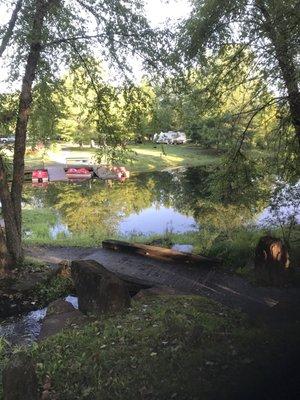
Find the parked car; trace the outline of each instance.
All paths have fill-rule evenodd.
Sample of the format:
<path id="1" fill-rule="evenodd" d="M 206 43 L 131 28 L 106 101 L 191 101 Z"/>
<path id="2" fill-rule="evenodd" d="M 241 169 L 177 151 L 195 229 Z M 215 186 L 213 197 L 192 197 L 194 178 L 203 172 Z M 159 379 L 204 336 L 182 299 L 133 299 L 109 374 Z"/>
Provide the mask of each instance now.
<path id="1" fill-rule="evenodd" d="M 0 137 L 0 143 L 3 144 L 13 144 L 15 141 L 15 137 L 13 136 L 9 136 L 11 137 Z"/>

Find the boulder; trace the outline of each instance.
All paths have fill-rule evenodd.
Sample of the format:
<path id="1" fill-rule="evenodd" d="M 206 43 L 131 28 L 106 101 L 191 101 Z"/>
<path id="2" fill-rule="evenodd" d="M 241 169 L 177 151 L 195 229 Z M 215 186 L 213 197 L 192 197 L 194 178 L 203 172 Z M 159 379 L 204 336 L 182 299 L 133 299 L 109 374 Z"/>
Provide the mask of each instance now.
<path id="1" fill-rule="evenodd" d="M 47 310 L 46 316 L 49 316 L 63 314 L 67 313 L 72 312 L 75 310 L 74 306 L 69 302 L 63 299 L 58 299 L 49 304 Z"/>
<path id="2" fill-rule="evenodd" d="M 27 355 L 23 353 L 16 353 L 11 359 L 6 366 L 3 371 L 2 379 L 3 387 L 3 396 L 4 400 L 38 400 L 38 382 L 34 364 L 31 358 Z"/>
<path id="3" fill-rule="evenodd" d="M 106 269 L 100 264 L 92 260 L 76 260 L 71 263 L 71 271 L 78 299 L 79 310 L 85 313 L 90 313 L 96 315 L 100 315 L 106 313 L 116 313 L 130 306 L 130 295 L 126 283 L 119 278 L 114 274 Z"/>
<path id="4" fill-rule="evenodd" d="M 255 258 L 254 260 L 256 277 L 259 282 L 270 284 L 280 285 L 285 283 L 291 272 L 289 256 L 287 249 L 282 240 L 274 237 L 268 236 L 264 236 L 260 238 L 260 239 L 256 247 L 255 252 Z"/>
<path id="5" fill-rule="evenodd" d="M 49 337 L 58 333 L 66 328 L 70 328 L 76 326 L 81 326 L 88 322 L 88 318 L 79 311 L 74 308 L 70 303 L 62 299 L 60 299 L 51 303 L 48 307 L 45 319 L 43 321 L 41 330 L 39 336 L 38 340 L 43 340 Z"/>

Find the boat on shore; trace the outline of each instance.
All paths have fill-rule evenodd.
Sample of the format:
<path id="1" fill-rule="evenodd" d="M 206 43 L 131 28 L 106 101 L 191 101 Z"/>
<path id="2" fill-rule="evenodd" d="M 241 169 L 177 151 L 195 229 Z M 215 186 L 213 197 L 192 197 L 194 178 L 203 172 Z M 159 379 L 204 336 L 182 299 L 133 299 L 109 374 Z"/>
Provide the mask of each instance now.
<path id="1" fill-rule="evenodd" d="M 47 183 L 49 182 L 49 178 L 48 171 L 45 169 L 37 169 L 32 172 L 32 183 L 36 184 L 39 183 L 39 184 L 43 183 Z"/>
<path id="2" fill-rule="evenodd" d="M 66 171 L 66 175 L 68 179 L 72 180 L 83 179 L 91 179 L 93 172 L 91 171 L 87 168 L 68 168 Z"/>
<path id="3" fill-rule="evenodd" d="M 129 178 L 130 177 L 130 173 L 125 167 L 121 166 L 114 166 L 100 165 L 95 167 L 94 166 L 94 171 L 97 177 L 104 180 L 117 180 L 122 182 Z"/>

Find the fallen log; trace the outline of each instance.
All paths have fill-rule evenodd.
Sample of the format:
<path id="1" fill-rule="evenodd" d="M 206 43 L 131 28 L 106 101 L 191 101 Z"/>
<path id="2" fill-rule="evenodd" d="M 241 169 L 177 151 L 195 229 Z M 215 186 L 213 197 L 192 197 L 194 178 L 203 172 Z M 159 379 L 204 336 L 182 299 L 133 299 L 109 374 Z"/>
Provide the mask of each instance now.
<path id="1" fill-rule="evenodd" d="M 218 258 L 201 256 L 177 251 L 167 248 L 136 243 L 131 243 L 123 241 L 113 240 L 106 240 L 102 241 L 102 248 L 111 250 L 124 252 L 132 254 L 137 254 L 157 259 L 176 263 L 207 266 L 214 266 L 222 264 L 222 260 Z"/>

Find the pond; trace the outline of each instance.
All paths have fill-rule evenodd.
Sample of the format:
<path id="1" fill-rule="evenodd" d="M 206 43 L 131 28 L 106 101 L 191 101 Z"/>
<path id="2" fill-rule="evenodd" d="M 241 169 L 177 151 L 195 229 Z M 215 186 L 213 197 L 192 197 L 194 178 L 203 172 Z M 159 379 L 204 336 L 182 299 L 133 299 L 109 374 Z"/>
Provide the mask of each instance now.
<path id="1" fill-rule="evenodd" d="M 184 168 L 167 172 L 142 173 L 124 182 L 94 180 L 77 183 L 54 183 L 44 187 L 33 187 L 29 185 L 25 186 L 23 207 L 24 223 L 23 231 L 25 239 L 41 243 L 48 243 L 52 241 L 59 243 L 76 242 L 79 246 L 81 241 L 87 243 L 98 243 L 105 238 L 114 237 L 135 237 L 141 235 L 161 235 L 190 233 L 208 230 L 208 234 L 213 235 L 239 227 L 255 223 L 255 218 L 265 209 L 258 222 L 264 224 L 272 212 L 265 207 L 269 204 L 267 196 L 263 202 L 259 192 L 261 185 L 249 185 L 249 190 L 237 188 L 230 198 L 227 188 L 222 188 L 222 182 L 215 180 L 211 168 L 200 168 Z"/>
<path id="2" fill-rule="evenodd" d="M 161 236 L 171 234 L 193 233 L 201 234 L 201 241 L 197 235 L 197 242 L 201 242 L 201 252 L 206 252 L 214 241 L 218 244 L 233 231 L 244 227 L 248 228 L 270 224 L 276 226 L 276 212 L 287 221 L 292 215 L 299 224 L 300 220 L 299 193 L 299 183 L 292 186 L 286 185 L 277 195 L 278 206 L 275 213 L 270 204 L 270 190 L 266 192 L 265 187 L 270 188 L 270 183 L 266 182 L 264 188 L 260 183 L 246 187 L 236 186 L 236 192 L 229 191 L 223 180 L 218 180 L 210 168 L 201 167 L 175 170 L 167 172 L 156 172 L 139 174 L 122 183 L 96 180 L 77 183 L 62 183 L 50 184 L 45 187 L 37 187 L 27 184 L 23 195 L 24 237 L 38 243 L 68 244 L 68 240 L 73 244 L 100 244 L 104 238 L 155 234 Z M 17 318 L 10 319 L 0 325 L 0 335 L 16 345 L 29 343 L 37 338 L 46 309 L 41 309 Z M 184 249 L 181 244 L 177 249 L 181 251 L 192 251 L 192 246 L 186 245 Z M 76 299 L 70 297 L 66 300 L 76 303 Z M 250 246 L 247 241 L 246 248 Z"/>

